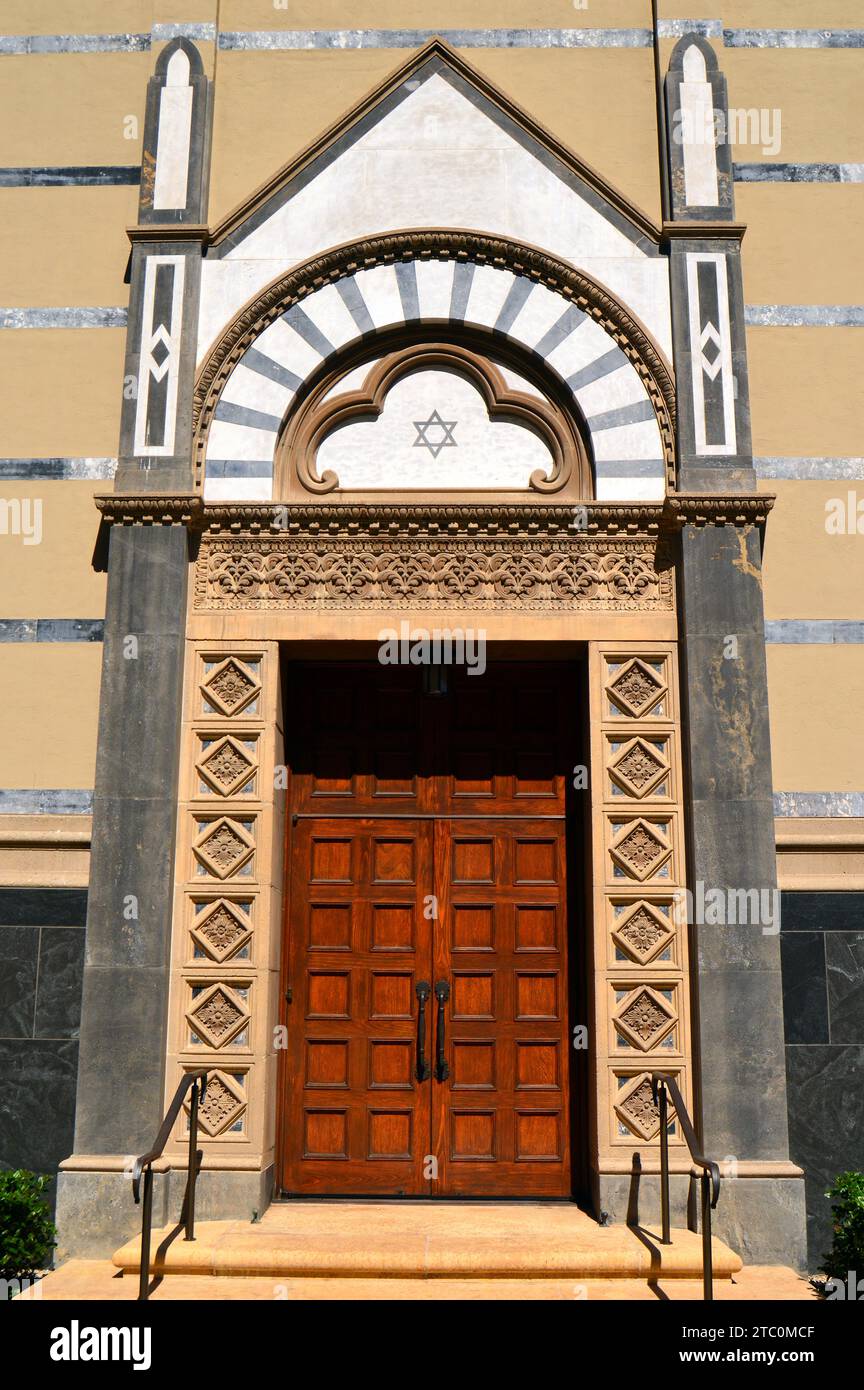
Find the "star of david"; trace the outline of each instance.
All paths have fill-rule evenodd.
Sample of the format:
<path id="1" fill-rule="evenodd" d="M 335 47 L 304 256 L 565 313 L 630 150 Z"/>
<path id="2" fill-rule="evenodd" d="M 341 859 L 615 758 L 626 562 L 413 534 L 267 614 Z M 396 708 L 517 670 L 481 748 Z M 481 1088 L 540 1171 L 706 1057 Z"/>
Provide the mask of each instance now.
<path id="1" fill-rule="evenodd" d="M 449 447 L 458 447 L 457 442 L 453 437 L 453 432 L 457 424 L 455 420 L 445 421 L 441 418 L 439 412 L 435 408 L 426 422 L 413 421 L 414 425 L 417 431 L 417 439 L 413 442 L 413 447 L 426 447 L 436 460 L 442 449 Z M 430 429 L 437 432 L 431 439 L 429 433 Z"/>

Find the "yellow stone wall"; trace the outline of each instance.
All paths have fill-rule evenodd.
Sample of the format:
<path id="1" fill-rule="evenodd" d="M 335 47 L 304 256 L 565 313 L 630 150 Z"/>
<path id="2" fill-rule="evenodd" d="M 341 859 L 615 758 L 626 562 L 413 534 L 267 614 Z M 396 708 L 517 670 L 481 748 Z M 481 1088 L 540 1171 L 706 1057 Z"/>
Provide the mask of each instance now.
<path id="1" fill-rule="evenodd" d="M 651 25 L 650 0 L 591 0 L 584 10 L 564 0 L 360 0 L 295 0 L 284 10 L 265 0 L 20 0 L 5 0 L 0 26 L 5 34 L 149 33 L 154 23 L 216 22 L 223 29 L 630 28 Z M 200 42 L 206 72 L 216 78 L 210 220 L 216 222 L 406 58 L 405 49 L 233 52 Z M 656 221 L 660 219 L 653 58 L 650 48 L 471 48 L 466 58 Z M 134 165 L 140 161 L 146 86 L 159 45 L 147 52 L 0 55 L 0 166 Z M 0 329 L 3 457 L 109 458 L 117 453 L 125 339 L 124 329 Z M 0 188 L 0 303 L 3 307 L 126 306 L 127 225 L 136 217 L 135 187 Z M 860 249 L 864 184 L 738 183 L 735 188 L 737 217 L 749 225 L 742 249 L 747 304 L 852 304 L 861 302 Z M 864 361 L 864 328 L 756 328 L 747 331 L 755 456 L 858 457 L 864 452 L 860 403 Z M 89 788 L 92 782 L 98 699 L 99 644 L 36 642 L 4 645 L 1 681 L 5 698 L 0 743 L 0 785 L 10 788 Z M 864 645 L 800 644 L 768 648 L 775 784 L 778 790 L 843 792 L 864 790 L 864 741 L 856 715 L 864 688 Z M 779 107 L 783 117 L 780 162 L 864 163 L 860 104 L 864 59 L 861 49 L 733 49 L 713 41 L 734 107 Z M 825 502 L 852 489 L 864 499 L 864 482 L 781 481 L 761 484 L 778 495 L 764 552 L 767 619 L 864 620 L 864 537 L 825 534 Z M 110 487 L 107 481 L 0 481 L 0 497 L 41 497 L 45 534 L 39 547 L 0 535 L 0 608 L 5 619 L 102 617 L 105 581 L 89 567 L 97 526 L 91 496 Z M 822 0 L 816 16 L 810 0 L 721 0 L 709 10 L 728 27 L 861 27 L 860 0 Z M 661 19 L 686 18 L 701 11 L 687 0 L 660 0 Z M 757 146 L 734 149 L 735 160 L 763 160 Z M 664 70 L 675 41 L 660 44 Z"/>

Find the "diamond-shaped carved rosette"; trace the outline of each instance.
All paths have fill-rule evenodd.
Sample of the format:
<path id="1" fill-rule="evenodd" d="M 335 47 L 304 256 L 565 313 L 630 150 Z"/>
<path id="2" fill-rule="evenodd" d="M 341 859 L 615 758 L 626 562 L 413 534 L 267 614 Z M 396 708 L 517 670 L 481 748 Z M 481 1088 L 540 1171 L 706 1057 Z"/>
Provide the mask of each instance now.
<path id="1" fill-rule="evenodd" d="M 255 760 L 241 743 L 227 735 L 207 749 L 196 764 L 197 769 L 208 785 L 221 796 L 229 796 L 241 790 L 249 780 L 256 766 Z"/>
<path id="2" fill-rule="evenodd" d="M 242 1089 L 231 1076 L 217 1070 L 209 1073 L 204 1098 L 199 1104 L 198 1117 L 201 1127 L 209 1137 L 215 1137 L 234 1125 L 246 1109 L 246 1098 Z M 187 1101 L 186 1110 L 188 1115 L 189 1106 Z"/>
<path id="3" fill-rule="evenodd" d="M 186 1016 L 190 1026 L 196 1035 L 213 1048 L 219 1048 L 230 1042 L 249 1022 L 250 1015 L 243 1002 L 230 987 L 220 982 L 203 991 L 194 1001 Z"/>
<path id="4" fill-rule="evenodd" d="M 655 1047 L 670 1030 L 676 1021 L 675 1011 L 665 999 L 647 986 L 641 986 L 622 1001 L 614 1021 L 617 1029 L 632 1045 L 645 1052 Z"/>
<path id="5" fill-rule="evenodd" d="M 238 871 L 251 857 L 254 852 L 254 842 L 242 825 L 224 816 L 219 820 L 207 825 L 193 846 L 195 855 L 206 869 L 220 879 L 225 879 Z"/>
<path id="6" fill-rule="evenodd" d="M 236 953 L 251 938 L 251 930 L 245 913 L 236 905 L 225 899 L 219 899 L 196 916 L 191 929 L 192 937 L 211 959 L 221 963 Z"/>
<path id="7" fill-rule="evenodd" d="M 626 955 L 640 964 L 648 963 L 673 939 L 674 931 L 671 921 L 653 905 L 644 901 L 638 901 L 631 910 L 616 918 L 612 931 L 613 940 Z"/>
<path id="8" fill-rule="evenodd" d="M 629 1130 L 639 1138 L 647 1141 L 657 1137 L 660 1128 L 659 1109 L 653 1098 L 650 1074 L 642 1073 L 619 1090 L 615 1100 L 615 1110 L 619 1117 Z M 671 1121 L 674 1111 L 670 1098 L 666 1117 Z"/>
<path id="9" fill-rule="evenodd" d="M 624 664 L 607 683 L 607 689 L 617 706 L 633 717 L 639 717 L 648 713 L 657 703 L 666 689 L 665 683 L 651 666 L 637 658 L 633 658 Z"/>
<path id="10" fill-rule="evenodd" d="M 669 764 L 656 745 L 638 736 L 617 753 L 609 768 L 611 776 L 624 791 L 636 798 L 641 798 L 650 794 L 669 772 Z"/>
<path id="11" fill-rule="evenodd" d="M 218 664 L 208 673 L 200 685 L 208 702 L 221 713 L 227 716 L 237 715 L 250 704 L 261 689 L 260 681 L 250 668 L 232 655 Z"/>
<path id="12" fill-rule="evenodd" d="M 651 822 L 640 818 L 623 829 L 610 849 L 613 860 L 629 875 L 641 882 L 657 874 L 671 854 L 671 846 Z"/>

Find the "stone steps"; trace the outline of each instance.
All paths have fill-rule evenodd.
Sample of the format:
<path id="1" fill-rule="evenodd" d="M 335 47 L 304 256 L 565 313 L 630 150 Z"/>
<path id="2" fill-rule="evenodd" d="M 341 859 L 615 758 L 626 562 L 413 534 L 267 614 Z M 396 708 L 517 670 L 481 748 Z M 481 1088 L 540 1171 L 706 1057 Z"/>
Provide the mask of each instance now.
<path id="1" fill-rule="evenodd" d="M 151 1243 L 151 1268 L 154 1274 L 240 1278 L 303 1279 L 510 1279 L 521 1280 L 698 1279 L 701 1274 L 701 1236 L 686 1230 L 674 1230 L 671 1245 L 661 1246 L 657 1230 L 616 1226 L 602 1227 L 572 1204 L 453 1204 L 330 1202 L 295 1202 L 273 1205 L 258 1224 L 230 1221 L 196 1223 L 196 1240 L 187 1243 L 179 1226 L 154 1230 Z M 722 1242 L 713 1241 L 715 1279 L 727 1280 L 741 1268 L 741 1259 Z M 135 1237 L 117 1251 L 112 1262 L 125 1276 L 137 1272 L 140 1262 L 140 1237 Z"/>
<path id="2" fill-rule="evenodd" d="M 152 1282 L 150 1301 L 560 1301 L 702 1301 L 702 1280 L 684 1279 L 596 1279 L 582 1280 L 543 1278 L 522 1279 L 388 1278 L 293 1278 L 235 1277 L 177 1274 Z M 70 1260 L 17 1300 L 120 1302 L 137 1300 L 138 1275 L 122 1275 L 110 1261 Z M 732 1277 L 715 1282 L 715 1300 L 733 1302 L 811 1300 L 816 1296 L 804 1277 L 785 1267 L 747 1266 Z"/>

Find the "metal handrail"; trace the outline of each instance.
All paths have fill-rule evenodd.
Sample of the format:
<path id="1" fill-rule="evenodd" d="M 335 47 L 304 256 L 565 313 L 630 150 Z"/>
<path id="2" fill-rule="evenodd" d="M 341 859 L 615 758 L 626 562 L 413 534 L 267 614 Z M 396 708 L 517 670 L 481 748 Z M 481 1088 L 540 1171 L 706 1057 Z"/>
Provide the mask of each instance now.
<path id="1" fill-rule="evenodd" d="M 141 1183 L 142 1172 L 144 1177 L 143 1192 L 142 1230 L 138 1301 L 147 1301 L 149 1295 L 152 1218 L 152 1163 L 160 1158 L 169 1139 L 187 1093 L 191 1088 L 187 1182 L 181 1216 L 185 1226 L 185 1240 L 194 1241 L 195 1189 L 203 1153 L 197 1146 L 199 1104 L 205 1095 L 208 1070 L 198 1070 L 184 1075 L 176 1090 L 151 1150 L 135 1159 L 132 1172 L 133 1197 L 136 1204 L 142 1204 Z"/>
<path id="2" fill-rule="evenodd" d="M 670 1097 L 693 1164 L 702 1169 L 700 1180 L 704 1301 L 713 1301 L 713 1279 L 711 1211 L 716 1208 L 720 1192 L 721 1180 L 719 1166 L 703 1154 L 680 1090 L 674 1077 L 661 1072 L 654 1072 L 651 1077 L 653 1099 L 658 1106 L 660 1123 L 662 1244 L 671 1245 L 670 1216 L 670 1190 L 668 1124 L 668 1098 Z"/>

